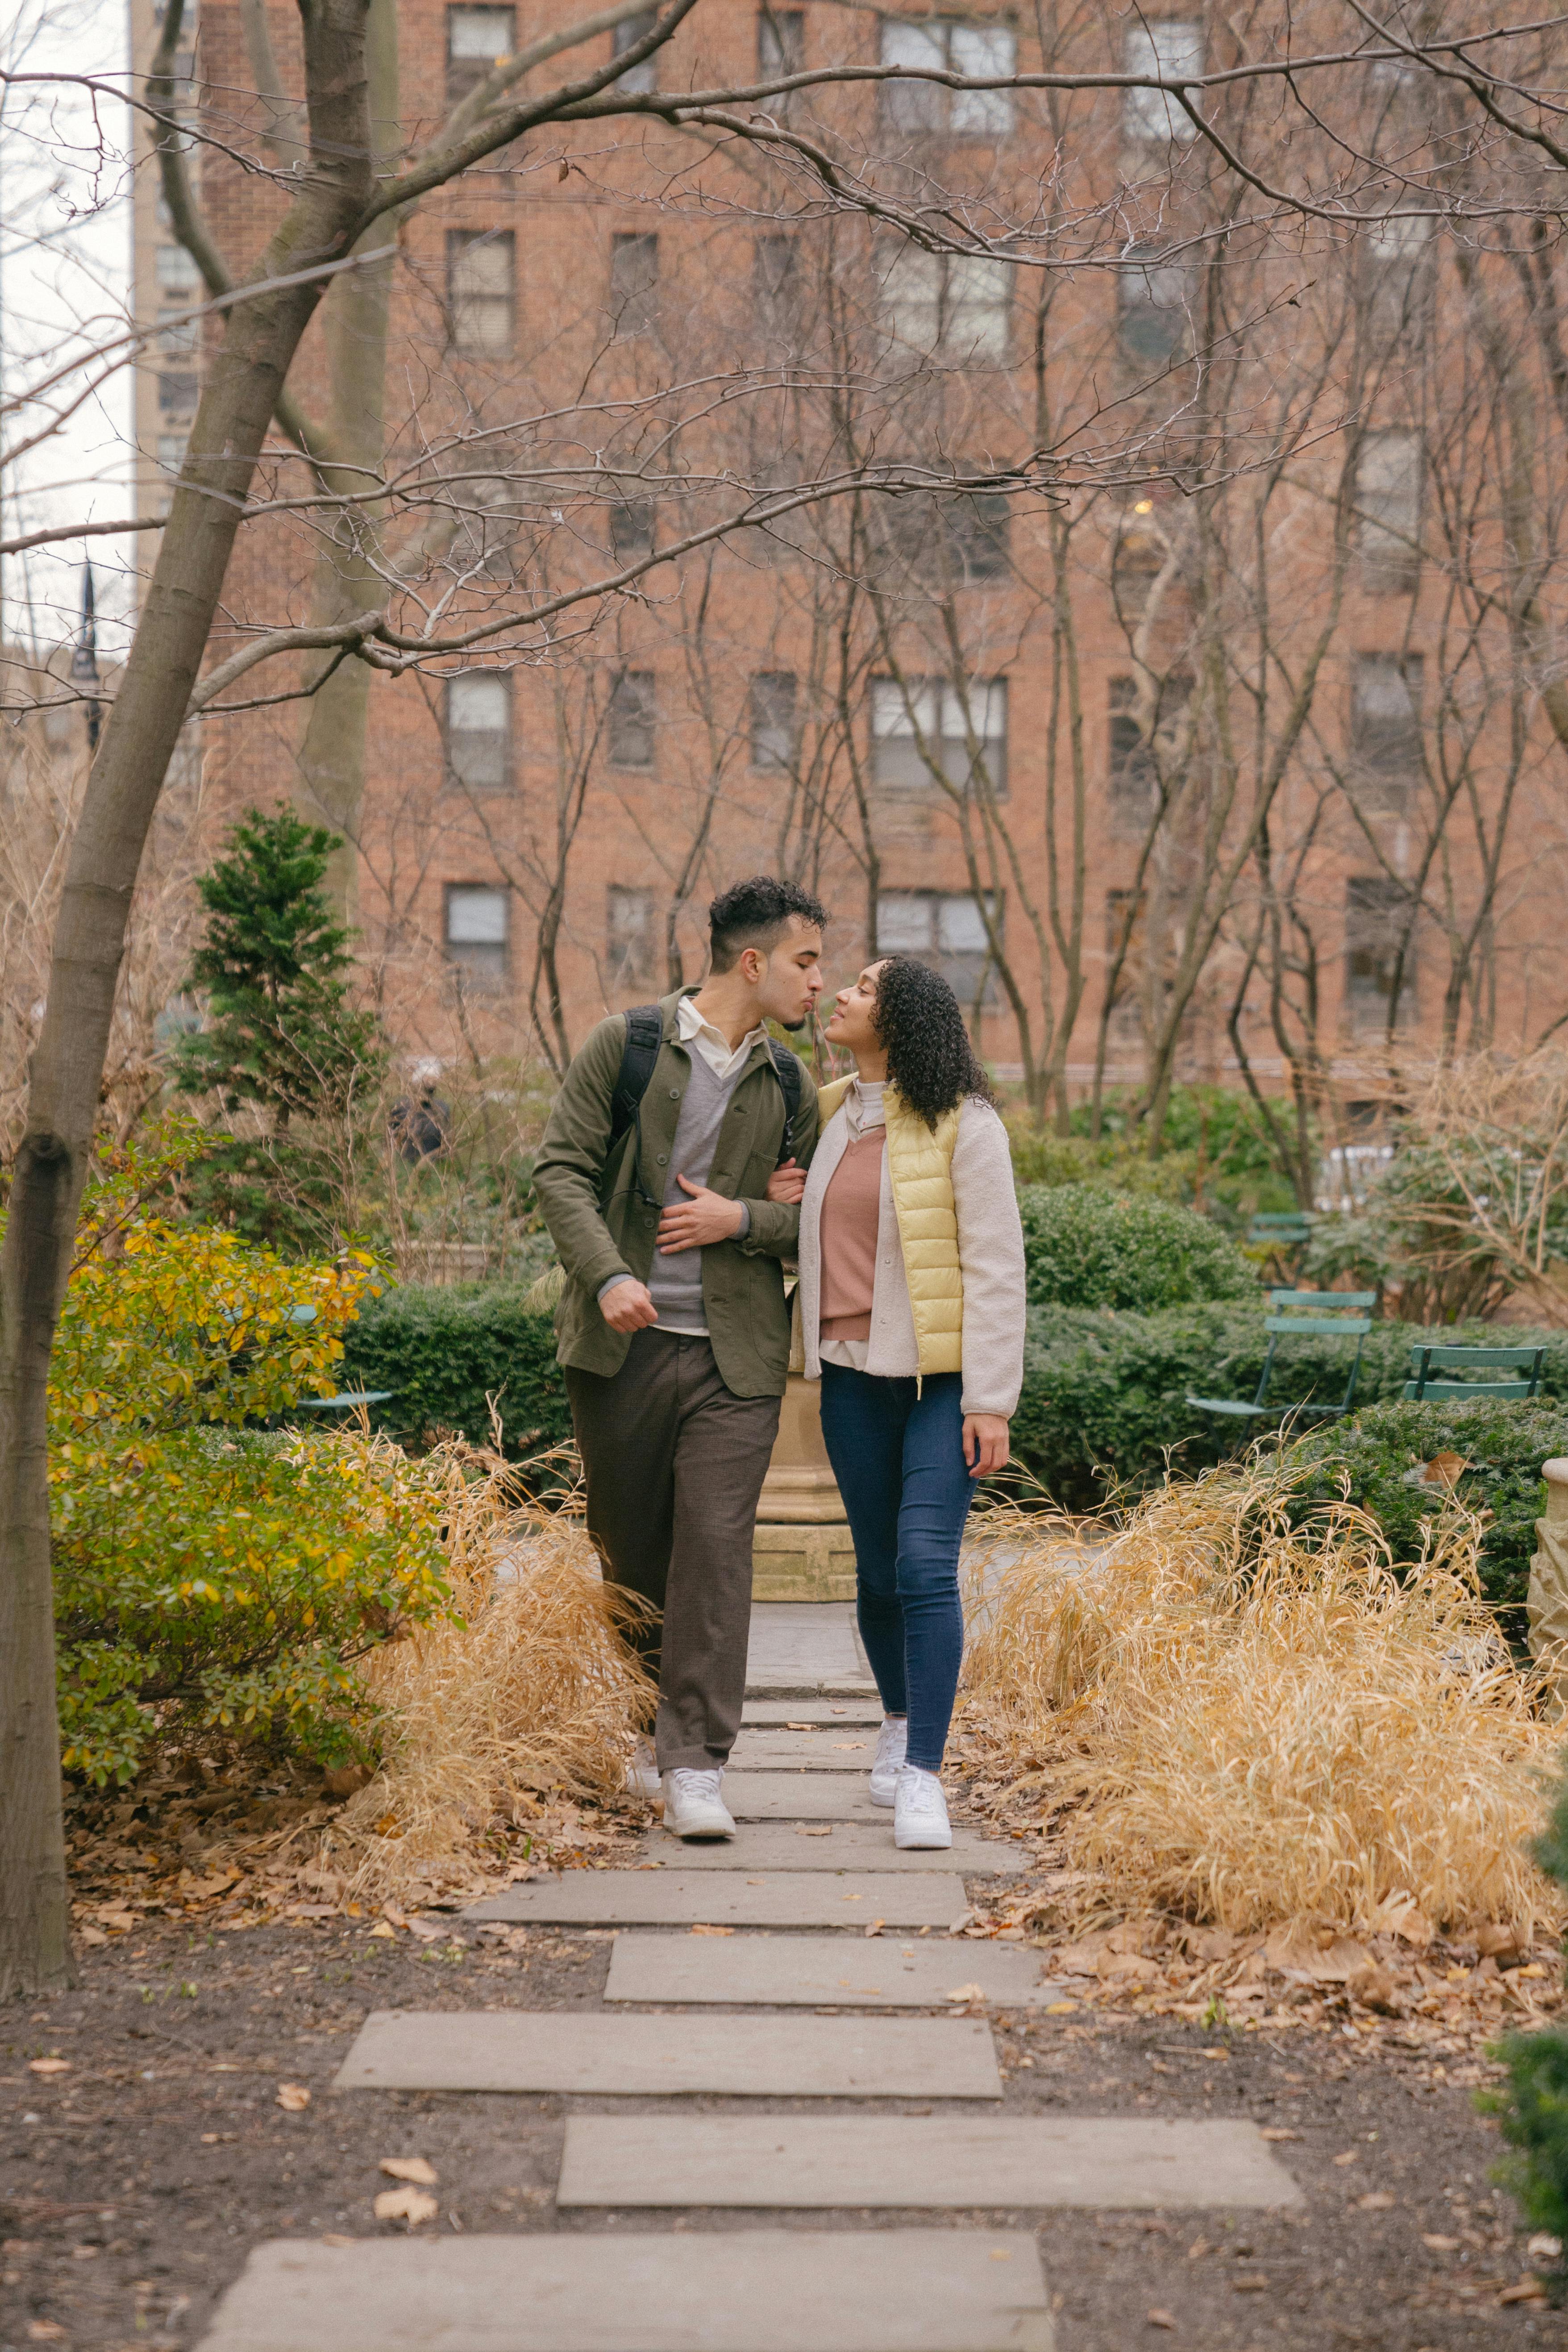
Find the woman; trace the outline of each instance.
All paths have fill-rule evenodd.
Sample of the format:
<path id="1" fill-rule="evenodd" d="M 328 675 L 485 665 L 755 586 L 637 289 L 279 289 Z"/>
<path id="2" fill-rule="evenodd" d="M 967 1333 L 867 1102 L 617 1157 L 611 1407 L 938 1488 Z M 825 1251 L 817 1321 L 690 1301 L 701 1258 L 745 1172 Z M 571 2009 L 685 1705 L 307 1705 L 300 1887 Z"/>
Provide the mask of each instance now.
<path id="1" fill-rule="evenodd" d="M 974 1483 L 1007 1463 L 1008 1426 L 1022 1384 L 1026 1265 L 1007 1138 L 951 987 L 921 962 L 899 955 L 872 963 L 837 998 L 826 1039 L 854 1055 L 857 1074 L 821 1093 L 822 1132 L 802 1193 L 799 1302 L 805 1375 L 821 1379 L 823 1433 L 855 1538 L 858 1626 L 885 1709 L 869 1789 L 874 1802 L 893 1807 L 896 1846 L 946 1849 L 952 1840 L 940 1774 L 963 1654 L 958 1557 Z"/>

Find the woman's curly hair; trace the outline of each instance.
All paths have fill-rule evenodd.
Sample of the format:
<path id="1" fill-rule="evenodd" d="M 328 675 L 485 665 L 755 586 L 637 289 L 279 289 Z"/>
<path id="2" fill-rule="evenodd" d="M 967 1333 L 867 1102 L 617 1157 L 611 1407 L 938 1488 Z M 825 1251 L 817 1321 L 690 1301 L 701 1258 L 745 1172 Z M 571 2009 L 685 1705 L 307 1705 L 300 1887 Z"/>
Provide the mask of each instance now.
<path id="1" fill-rule="evenodd" d="M 878 977 L 874 1026 L 888 1053 L 888 1077 L 906 1102 L 933 1131 L 940 1118 L 970 1095 L 994 1106 L 994 1098 L 988 1078 L 974 1054 L 958 1000 L 949 983 L 938 973 L 909 955 L 896 955 L 883 961 Z"/>

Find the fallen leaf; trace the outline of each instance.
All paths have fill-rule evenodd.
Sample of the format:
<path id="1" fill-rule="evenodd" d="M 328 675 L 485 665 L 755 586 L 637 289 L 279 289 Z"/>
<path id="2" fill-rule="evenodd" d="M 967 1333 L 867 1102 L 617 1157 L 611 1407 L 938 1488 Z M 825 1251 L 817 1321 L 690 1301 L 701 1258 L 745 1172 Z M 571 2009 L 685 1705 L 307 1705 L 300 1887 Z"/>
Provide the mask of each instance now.
<path id="1" fill-rule="evenodd" d="M 368 1933 L 372 1939 L 377 1938 L 395 1939 L 395 1931 L 390 1924 L 384 1920 L 378 1922 Z"/>
<path id="2" fill-rule="evenodd" d="M 984 2001 L 984 1996 L 983 1988 L 978 1983 L 970 1983 L 949 1990 L 945 1996 L 950 2001 L 959 2002 Z"/>
<path id="3" fill-rule="evenodd" d="M 879 1918 L 867 1926 L 862 1934 L 868 1938 L 879 1937 L 885 1923 L 882 1918 Z"/>
<path id="4" fill-rule="evenodd" d="M 37 2320 L 28 2323 L 26 2333 L 31 2341 L 50 2341 L 62 2339 L 67 2332 L 61 2325 L 48 2321 Z"/>
<path id="5" fill-rule="evenodd" d="M 434 2218 L 438 2210 L 438 2200 L 410 2185 L 377 2193 L 374 2202 L 374 2212 L 378 2221 L 404 2220 L 412 2227 Z"/>
<path id="6" fill-rule="evenodd" d="M 1559 2262 L 1563 2253 L 1563 2242 L 1557 2236 L 1545 2232 L 1537 2232 L 1527 2241 L 1526 2252 L 1533 2260 Z"/>
<path id="7" fill-rule="evenodd" d="M 1260 2129 L 1259 2137 L 1266 2141 L 1277 2143 L 1297 2141 L 1302 2137 L 1299 2132 L 1284 2126 L 1267 2126 Z"/>
<path id="8" fill-rule="evenodd" d="M 818 1727 L 814 1722 L 798 1721 L 786 1723 L 784 1727 L 786 1730 L 795 1731 L 813 1731 Z"/>
<path id="9" fill-rule="evenodd" d="M 1359 2159 L 1359 2151 L 1351 2149 L 1335 2156 L 1331 2160 L 1336 2167 L 1343 2168 L 1355 2164 Z"/>
<path id="10" fill-rule="evenodd" d="M 1421 2242 L 1429 2249 L 1439 2252 L 1450 2252 L 1458 2249 L 1462 2242 L 1459 2238 L 1437 2233 L 1422 2233 Z"/>
<path id="11" fill-rule="evenodd" d="M 70 2071 L 72 2063 L 58 2057 L 51 2056 L 29 2062 L 29 2070 L 42 2075 L 50 2075 Z"/>
<path id="12" fill-rule="evenodd" d="M 1524 1948 L 1524 1939 L 1514 1926 L 1488 1921 L 1476 1930 L 1475 1940 L 1480 1957 L 1504 1958 L 1521 1952 Z"/>
<path id="13" fill-rule="evenodd" d="M 1265 2293 L 1268 2291 L 1270 2284 L 1267 2276 L 1250 2273 L 1234 2278 L 1232 2282 L 1233 2291 L 1240 2294 Z"/>
<path id="14" fill-rule="evenodd" d="M 734 1932 L 732 1927 L 706 1923 L 697 1923 L 691 1928 L 690 1933 L 695 1936 L 723 1937 L 732 1936 Z"/>
<path id="15" fill-rule="evenodd" d="M 1502 2291 L 1497 2297 L 1498 2304 L 1504 2306 L 1523 2304 L 1546 2303 L 1546 2289 L 1538 2278 L 1529 2277 Z"/>
<path id="16" fill-rule="evenodd" d="M 832 1824 L 826 1823 L 818 1825 L 797 1824 L 795 1833 L 805 1836 L 829 1836 L 832 1832 Z"/>
<path id="17" fill-rule="evenodd" d="M 1198 2260 L 1213 2250 L 1211 2242 L 1201 2236 L 1187 2249 L 1187 2260 Z"/>
<path id="18" fill-rule="evenodd" d="M 1377 2211 L 1391 2210 L 1395 2206 L 1397 2200 L 1392 2193 L 1384 2191 L 1374 2191 L 1364 2195 L 1355 2200 L 1358 2210 Z"/>
<path id="19" fill-rule="evenodd" d="M 320 2242 L 322 2245 L 335 2247 L 349 2247 L 356 2242 L 353 2237 L 341 2233 L 324 2233 Z"/>
<path id="20" fill-rule="evenodd" d="M 100 1927 L 90 1926 L 82 1926 L 74 1930 L 78 1943 L 89 1948 L 105 1945 L 110 1939 L 107 1931 Z"/>
<path id="21" fill-rule="evenodd" d="M 1450 1491 L 1457 1486 L 1459 1477 L 1468 1465 L 1465 1457 L 1450 1451 L 1443 1451 L 1435 1454 L 1424 1466 L 1424 1483 L 1429 1486 L 1439 1486 Z"/>
<path id="22" fill-rule="evenodd" d="M 1166 2310 L 1158 2307 L 1150 2309 L 1146 2315 L 1146 2325 L 1162 2329 L 1173 2330 L 1177 2324 L 1173 2316 Z"/>
<path id="23" fill-rule="evenodd" d="M 301 2112 L 310 2105 L 311 2094 L 309 2088 L 298 2084 L 286 2083 L 279 2085 L 275 2104 L 290 2113 Z"/>
<path id="24" fill-rule="evenodd" d="M 1076 2013 L 1079 2004 L 1071 2000 L 1062 2000 L 1046 2005 L 1045 2012 L 1047 2015 L 1063 2015 Z"/>
<path id="25" fill-rule="evenodd" d="M 392 2179 L 426 2187 L 435 2186 L 439 2179 L 437 2171 L 427 2159 L 418 2156 L 410 2158 L 388 2158 L 380 2160 L 378 2170 Z"/>

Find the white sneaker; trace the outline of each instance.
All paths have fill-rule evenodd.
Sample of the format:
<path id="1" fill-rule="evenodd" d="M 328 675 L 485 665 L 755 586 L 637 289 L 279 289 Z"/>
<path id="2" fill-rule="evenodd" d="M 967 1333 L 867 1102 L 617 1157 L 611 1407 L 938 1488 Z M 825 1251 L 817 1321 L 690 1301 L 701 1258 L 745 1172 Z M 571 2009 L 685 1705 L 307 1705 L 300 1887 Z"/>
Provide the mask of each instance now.
<path id="1" fill-rule="evenodd" d="M 737 1827 L 721 1796 L 721 1769 L 675 1769 L 663 1774 L 664 1828 L 687 1840 L 717 1840 L 732 1838 Z"/>
<path id="2" fill-rule="evenodd" d="M 895 1801 L 894 1839 L 896 1848 L 945 1850 L 952 1846 L 952 1833 L 943 1790 L 939 1776 L 906 1763 L 898 1775 Z"/>
<path id="3" fill-rule="evenodd" d="M 635 1743 L 632 1757 L 626 1768 L 626 1786 L 628 1791 L 654 1801 L 661 1796 L 662 1782 L 652 1746 L 647 1737 L 639 1735 Z"/>
<path id="4" fill-rule="evenodd" d="M 869 1780 L 869 1793 L 872 1802 L 879 1806 L 894 1806 L 898 1776 L 905 1763 L 908 1731 L 908 1718 L 885 1717 L 881 1724 Z"/>

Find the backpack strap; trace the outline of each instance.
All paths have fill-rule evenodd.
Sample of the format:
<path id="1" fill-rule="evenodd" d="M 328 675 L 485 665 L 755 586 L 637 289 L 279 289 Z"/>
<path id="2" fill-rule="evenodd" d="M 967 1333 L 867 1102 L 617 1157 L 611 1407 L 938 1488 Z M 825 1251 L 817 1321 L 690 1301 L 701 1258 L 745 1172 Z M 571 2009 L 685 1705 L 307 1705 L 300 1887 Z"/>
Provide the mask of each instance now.
<path id="1" fill-rule="evenodd" d="M 619 1071 L 611 1098 L 609 1151 L 613 1151 L 636 1119 L 642 1098 L 651 1079 L 662 1042 L 662 1015 L 658 1003 L 632 1007 L 626 1013 L 626 1033 Z"/>
<path id="2" fill-rule="evenodd" d="M 770 1054 L 784 1102 L 785 1118 L 778 1164 L 783 1165 L 793 1154 L 793 1128 L 800 1107 L 803 1072 L 801 1064 L 793 1051 L 780 1041 L 770 1036 L 768 1042 Z"/>

